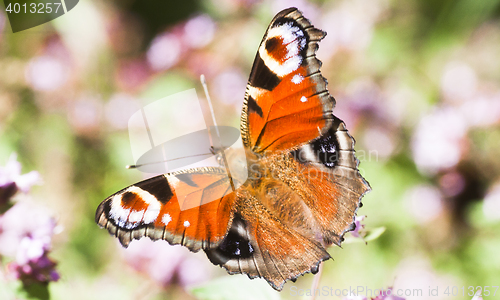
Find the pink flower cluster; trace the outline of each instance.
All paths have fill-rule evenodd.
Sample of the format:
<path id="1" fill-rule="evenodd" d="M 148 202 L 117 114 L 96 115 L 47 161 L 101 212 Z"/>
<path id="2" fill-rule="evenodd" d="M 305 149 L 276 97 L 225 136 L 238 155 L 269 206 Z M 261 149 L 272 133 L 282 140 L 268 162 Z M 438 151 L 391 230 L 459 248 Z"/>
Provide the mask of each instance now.
<path id="1" fill-rule="evenodd" d="M 355 221 L 354 219 L 355 227 L 355 228 L 352 232 L 351 230 L 351 235 L 358 238 L 362 238 L 363 236 L 363 234 L 362 233 L 365 226 L 365 225 L 361 223 L 367 217 L 363 215 L 364 216 L 355 216 Z"/>
<path id="2" fill-rule="evenodd" d="M 20 250 L 21 256 L 27 258 L 29 253 L 34 253 L 41 252 L 42 254 L 29 259 L 23 260 L 19 264 L 19 260 L 8 265 L 8 271 L 21 281 L 25 286 L 35 282 L 44 283 L 48 283 L 52 281 L 58 281 L 60 277 L 55 269 L 56 263 L 47 256 L 48 250 L 42 248 L 39 252 L 36 245 L 34 248 L 28 241 L 27 245 L 23 245 Z M 32 241 L 31 243 L 37 243 Z"/>
<path id="3" fill-rule="evenodd" d="M 10 199 L 19 191 L 24 193 L 28 193 L 32 185 L 40 183 L 40 178 L 38 172 L 32 171 L 26 174 L 21 175 L 21 164 L 16 160 L 16 155 L 12 155 L 6 165 L 3 167 L 0 166 L 0 212 L 3 205 L 7 204 Z"/>
<path id="4" fill-rule="evenodd" d="M 11 198 L 19 191 L 26 193 L 30 190 L 31 186 L 40 182 L 39 174 L 35 171 L 21 175 L 21 166 L 13 154 L 4 168 L 0 167 L 0 207 L 4 213 L 0 213 L 0 257 L 4 256 L 12 260 L 7 267 L 8 274 L 22 282 L 24 286 L 34 283 L 47 283 L 59 280 L 59 275 L 55 269 L 56 263 L 48 257 L 56 223 L 45 211 L 26 200 L 15 202 L 11 208 Z"/>
<path id="5" fill-rule="evenodd" d="M 177 64 L 181 59 L 185 50 L 202 48 L 211 42 L 215 33 L 215 22 L 207 15 L 200 15 L 190 19 L 186 23 L 181 24 L 169 31 L 158 35 L 152 42 L 146 54 L 148 64 L 154 71 L 160 71 L 168 69 Z"/>

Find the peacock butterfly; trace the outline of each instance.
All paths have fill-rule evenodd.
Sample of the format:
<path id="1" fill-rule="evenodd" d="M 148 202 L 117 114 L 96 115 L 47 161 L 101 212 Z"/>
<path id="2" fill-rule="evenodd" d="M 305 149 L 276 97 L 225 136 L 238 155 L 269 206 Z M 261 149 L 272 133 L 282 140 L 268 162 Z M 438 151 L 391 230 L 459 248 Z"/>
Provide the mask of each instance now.
<path id="1" fill-rule="evenodd" d="M 247 162 L 247 179 L 234 189 L 238 175 L 229 176 L 224 166 L 196 168 L 160 175 L 132 185 L 110 196 L 98 206 L 95 221 L 118 238 L 125 248 L 133 240 L 146 236 L 154 240 L 163 239 L 174 245 L 179 243 L 194 252 L 204 250 L 212 263 L 224 267 L 230 274 L 243 273 L 252 278 L 263 277 L 275 290 L 281 290 L 285 282 L 308 272 L 316 273 L 321 262 L 331 258 L 325 248 L 333 244 L 340 246 L 345 233 L 354 229 L 354 219 L 364 194 L 370 190 L 369 185 L 358 171 L 354 148 L 354 140 L 348 133 L 344 123 L 331 113 L 336 102 L 327 89 L 327 83 L 320 73 L 321 62 L 315 57 L 319 41 L 327 34 L 316 28 L 295 8 L 288 8 L 278 13 L 271 22 L 258 49 L 248 83 L 242 112 L 240 129 Z"/>

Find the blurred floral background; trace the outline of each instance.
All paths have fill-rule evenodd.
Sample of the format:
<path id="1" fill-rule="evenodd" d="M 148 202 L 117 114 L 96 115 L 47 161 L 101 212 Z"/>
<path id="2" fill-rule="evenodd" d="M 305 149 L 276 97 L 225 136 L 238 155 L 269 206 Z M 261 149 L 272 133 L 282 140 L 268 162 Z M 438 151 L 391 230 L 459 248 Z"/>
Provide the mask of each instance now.
<path id="1" fill-rule="evenodd" d="M 328 250 L 335 260 L 326 262 L 319 286 L 340 289 L 363 287 L 370 289 L 423 289 L 423 296 L 405 295 L 405 299 L 469 299 L 468 286 L 500 286 L 500 1 L 362 0 L 293 0 L 88 1 L 81 1 L 73 10 L 52 22 L 13 34 L 2 6 L 0 21 L 0 299 L 298 299 L 293 290 L 311 288 L 312 274 L 286 285 L 282 293 L 275 293 L 264 281 L 240 275 L 228 276 L 224 270 L 210 264 L 203 253 L 194 254 L 183 248 L 145 239 L 133 242 L 127 250 L 94 223 L 95 208 L 107 196 L 147 176 L 123 167 L 133 162 L 127 131 L 128 118 L 144 104 L 193 87 L 202 96 L 199 75 L 205 73 L 219 123 L 239 127 L 239 119 L 247 78 L 260 40 L 275 12 L 296 5 L 315 26 L 328 32 L 316 56 L 323 61 L 322 71 L 337 102 L 334 114 L 344 120 L 355 139 L 361 171 L 374 189 L 364 199 L 359 215 L 366 215 L 364 231 L 384 226 L 386 230 L 379 238 L 366 243 L 352 238 L 348 244 Z M 338 295 L 327 294 L 316 299 L 341 299 Z M 439 288 L 439 296 L 429 296 L 429 288 Z"/>

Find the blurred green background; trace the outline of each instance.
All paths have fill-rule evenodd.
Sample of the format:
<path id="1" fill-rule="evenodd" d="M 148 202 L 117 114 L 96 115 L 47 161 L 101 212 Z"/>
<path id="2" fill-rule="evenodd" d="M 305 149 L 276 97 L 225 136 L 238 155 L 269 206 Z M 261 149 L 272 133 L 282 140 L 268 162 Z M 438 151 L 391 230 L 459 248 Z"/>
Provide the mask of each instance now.
<path id="1" fill-rule="evenodd" d="M 30 198 L 51 210 L 62 230 L 55 238 L 51 257 L 57 261 L 62 280 L 50 284 L 51 299 L 196 299 L 190 284 L 203 284 L 206 288 L 197 290 L 196 297 L 209 297 L 222 287 L 232 292 L 238 290 L 264 293 L 269 299 L 296 299 L 291 288 L 309 289 L 313 276 L 309 275 L 287 284 L 279 295 L 259 279 L 251 281 L 245 276 L 233 275 L 228 284 L 217 284 L 218 277 L 229 277 L 223 270 L 210 264 L 203 253 L 192 254 L 180 247 L 142 245 L 135 250 L 122 250 L 116 240 L 94 223 L 95 208 L 105 197 L 145 177 L 139 171 L 125 170 L 124 166 L 133 163 L 127 132 L 127 120 L 138 108 L 163 97 L 191 88 L 203 95 L 198 76 L 205 73 L 219 123 L 237 127 L 248 75 L 260 40 L 273 15 L 285 7 L 297 6 L 316 27 L 328 31 L 316 56 L 323 61 L 322 71 L 337 102 L 334 114 L 344 121 L 357 142 L 356 147 L 361 171 L 374 189 L 364 199 L 359 215 L 367 215 L 366 230 L 386 226 L 384 234 L 366 245 L 361 241 L 343 244 L 343 249 L 332 247 L 329 251 L 334 259 L 326 262 L 320 285 L 341 289 L 360 286 L 370 288 L 423 289 L 423 296 L 406 299 L 471 299 L 461 294 L 464 286 L 500 286 L 500 0 L 431 0 L 255 1 L 251 0 L 171 1 L 100 1 L 86 0 L 79 3 L 73 10 L 51 22 L 13 34 L 3 8 L 0 14 L 0 164 L 4 164 L 12 152 L 17 153 L 25 171 L 38 170 L 45 183 L 33 189 Z M 447 286 L 459 288 L 459 296 L 444 295 Z M 428 296 L 429 287 L 439 287 L 439 297 Z M 341 299 L 334 295 L 322 295 L 316 299 Z"/>

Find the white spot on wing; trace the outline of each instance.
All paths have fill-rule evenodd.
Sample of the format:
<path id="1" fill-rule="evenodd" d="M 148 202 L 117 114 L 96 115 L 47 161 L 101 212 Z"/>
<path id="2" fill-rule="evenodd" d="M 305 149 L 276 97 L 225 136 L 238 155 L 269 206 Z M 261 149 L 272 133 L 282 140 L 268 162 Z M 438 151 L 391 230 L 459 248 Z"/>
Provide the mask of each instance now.
<path id="1" fill-rule="evenodd" d="M 303 77 L 302 75 L 298 74 L 297 74 L 293 76 L 291 80 L 293 83 L 298 84 L 302 82 L 304 78 Z"/>
<path id="2" fill-rule="evenodd" d="M 266 91 L 262 89 L 253 87 L 254 86 L 248 86 L 247 89 L 248 94 L 254 99 L 258 99 L 261 95 L 265 93 Z"/>
<path id="3" fill-rule="evenodd" d="M 184 227 L 186 227 L 186 228 L 190 226 L 190 222 L 189 221 L 185 221 L 184 223 Z"/>
<path id="4" fill-rule="evenodd" d="M 172 217 L 167 213 L 165 214 L 164 214 L 162 218 L 162 222 L 166 225 L 168 225 L 168 224 L 172 219 Z"/>
<path id="5" fill-rule="evenodd" d="M 306 102 L 307 100 L 308 99 L 304 96 L 302 96 L 300 100 L 302 102 Z"/>
<path id="6" fill-rule="evenodd" d="M 144 215 L 143 222 L 145 224 L 149 224 L 154 222 L 157 218 L 159 214 L 160 210 L 160 204 L 157 205 L 159 206 L 154 205 L 150 205 L 146 211 Z"/>
<path id="7" fill-rule="evenodd" d="M 306 156 L 309 161 L 318 162 L 318 158 L 316 157 L 317 153 L 314 153 L 314 151 L 311 145 L 309 144 L 308 143 L 306 148 L 305 146 L 306 154 Z"/>
<path id="8" fill-rule="evenodd" d="M 129 222 L 136 223 L 140 222 L 142 219 L 144 212 L 143 210 L 139 211 L 132 210 L 129 215 L 128 220 Z"/>
<path id="9" fill-rule="evenodd" d="M 313 149 L 310 144 L 307 144 L 303 146 L 300 152 L 302 154 L 306 161 L 313 162 L 318 162 L 318 160 L 315 153 L 314 153 Z"/>

